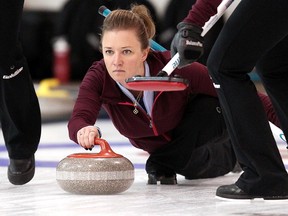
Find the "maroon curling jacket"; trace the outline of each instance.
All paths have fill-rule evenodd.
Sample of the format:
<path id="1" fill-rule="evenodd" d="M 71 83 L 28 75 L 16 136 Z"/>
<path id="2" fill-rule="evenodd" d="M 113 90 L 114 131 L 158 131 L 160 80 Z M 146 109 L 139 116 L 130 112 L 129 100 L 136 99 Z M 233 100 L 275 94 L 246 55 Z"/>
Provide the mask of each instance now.
<path id="1" fill-rule="evenodd" d="M 127 137 L 134 146 L 151 153 L 169 142 L 171 138 L 170 133 L 178 124 L 182 119 L 188 100 L 191 95 L 198 94 L 203 94 L 217 97 L 216 93 L 206 67 L 196 62 L 188 66 L 181 69 L 176 69 L 173 73 L 189 80 L 189 86 L 185 91 L 167 92 L 155 92 L 152 112 L 152 116 L 147 115 L 145 111 L 140 108 L 138 114 L 133 114 L 134 106 L 130 99 L 122 92 L 116 82 L 110 76 L 107 71 L 103 60 L 93 63 L 84 78 L 80 86 L 79 94 L 75 104 L 71 118 L 68 124 L 69 135 L 72 140 L 77 143 L 77 131 L 83 127 L 94 125 L 102 105 L 107 112 L 116 128 L 123 136 Z M 147 58 L 147 62 L 149 66 L 151 76 L 155 76 L 167 63 L 170 59 L 170 52 L 157 52 L 151 51 Z M 273 111 L 269 98 L 264 95 L 260 96 L 265 105 L 270 121 L 274 122 L 277 120 Z"/>
<path id="2" fill-rule="evenodd" d="M 195 4 L 192 7 L 187 16 L 183 21 L 185 22 L 192 23 L 200 27 L 203 27 L 205 23 L 209 20 L 209 18 L 217 13 L 217 9 L 218 5 L 223 1 L 221 0 L 197 0 Z"/>

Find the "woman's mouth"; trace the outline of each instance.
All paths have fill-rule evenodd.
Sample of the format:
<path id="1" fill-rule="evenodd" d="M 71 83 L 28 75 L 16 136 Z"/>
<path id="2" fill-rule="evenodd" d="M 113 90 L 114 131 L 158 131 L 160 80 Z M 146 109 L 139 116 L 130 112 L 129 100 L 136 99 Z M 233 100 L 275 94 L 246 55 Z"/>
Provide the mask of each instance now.
<path id="1" fill-rule="evenodd" d="M 113 70 L 113 73 L 121 73 L 125 72 L 125 70 L 121 70 L 117 69 L 119 70 Z"/>

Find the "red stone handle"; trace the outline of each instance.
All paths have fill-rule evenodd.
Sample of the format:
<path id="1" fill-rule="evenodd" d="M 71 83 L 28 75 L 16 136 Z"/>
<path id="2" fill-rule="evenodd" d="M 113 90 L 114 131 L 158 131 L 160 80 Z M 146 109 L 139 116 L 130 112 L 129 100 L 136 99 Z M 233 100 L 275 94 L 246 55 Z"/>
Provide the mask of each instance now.
<path id="1" fill-rule="evenodd" d="M 120 155 L 114 152 L 111 148 L 107 141 L 103 139 L 97 138 L 95 138 L 95 142 L 94 140 L 95 145 L 100 145 L 101 150 L 98 154 L 98 158 L 99 157 L 109 158 L 122 157 L 122 155 Z"/>
<path id="2" fill-rule="evenodd" d="M 70 155 L 67 157 L 74 158 L 116 158 L 123 157 L 123 156 L 114 152 L 111 148 L 107 141 L 103 139 L 97 138 L 95 138 L 94 143 L 95 145 L 99 145 L 101 149 L 99 153 L 78 153 Z"/>

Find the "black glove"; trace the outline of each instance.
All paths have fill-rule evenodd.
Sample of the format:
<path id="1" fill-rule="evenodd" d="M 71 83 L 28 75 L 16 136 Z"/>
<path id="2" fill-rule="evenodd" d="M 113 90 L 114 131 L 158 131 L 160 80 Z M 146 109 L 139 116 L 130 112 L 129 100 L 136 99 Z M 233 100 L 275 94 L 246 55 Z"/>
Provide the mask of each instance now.
<path id="1" fill-rule="evenodd" d="M 180 68 L 192 63 L 198 60 L 202 55 L 204 50 L 203 49 L 203 37 L 201 36 L 202 30 L 203 32 L 202 28 L 196 26 L 188 23 L 180 22 L 177 26 L 178 31 L 175 35 L 172 41 L 171 46 L 171 54 L 172 58 L 178 51 L 180 58 L 180 62 L 178 66 L 178 68 Z"/>

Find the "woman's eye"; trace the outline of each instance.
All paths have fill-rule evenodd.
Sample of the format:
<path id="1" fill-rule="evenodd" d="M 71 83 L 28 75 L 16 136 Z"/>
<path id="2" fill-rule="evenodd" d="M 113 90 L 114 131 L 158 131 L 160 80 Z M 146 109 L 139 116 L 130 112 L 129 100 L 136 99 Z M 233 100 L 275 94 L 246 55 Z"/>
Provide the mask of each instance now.
<path id="1" fill-rule="evenodd" d="M 107 50 L 104 52 L 108 55 L 114 54 L 113 53 L 113 51 L 111 50 Z"/>
<path id="2" fill-rule="evenodd" d="M 123 53 L 127 55 L 128 54 L 132 53 L 132 51 L 130 50 L 123 50 Z"/>

